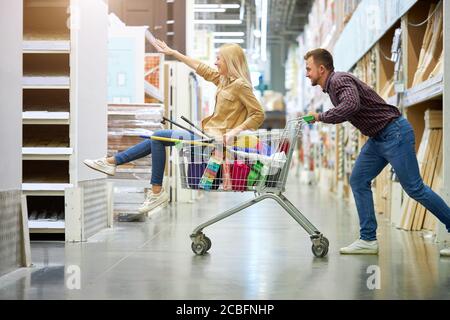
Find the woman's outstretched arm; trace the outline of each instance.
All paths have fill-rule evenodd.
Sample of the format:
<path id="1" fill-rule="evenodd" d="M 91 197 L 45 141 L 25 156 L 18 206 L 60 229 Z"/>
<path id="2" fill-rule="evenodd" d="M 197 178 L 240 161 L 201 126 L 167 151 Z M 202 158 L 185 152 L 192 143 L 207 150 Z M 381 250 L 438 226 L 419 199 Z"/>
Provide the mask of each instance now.
<path id="1" fill-rule="evenodd" d="M 169 47 L 165 42 L 158 39 L 156 39 L 156 44 L 158 45 L 154 47 L 158 50 L 158 52 L 162 53 L 166 55 L 172 56 L 178 60 L 184 63 L 188 66 L 195 70 L 197 70 L 198 66 L 202 63 L 200 61 L 187 56 Z"/>

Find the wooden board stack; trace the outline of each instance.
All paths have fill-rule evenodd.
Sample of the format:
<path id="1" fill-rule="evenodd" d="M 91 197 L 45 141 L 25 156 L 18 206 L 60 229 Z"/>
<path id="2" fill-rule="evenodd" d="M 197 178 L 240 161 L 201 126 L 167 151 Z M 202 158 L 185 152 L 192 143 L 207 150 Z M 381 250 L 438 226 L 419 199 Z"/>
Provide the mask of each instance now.
<path id="1" fill-rule="evenodd" d="M 431 187 L 435 191 L 439 191 L 442 177 L 442 148 L 443 144 L 442 115 L 442 110 L 429 110 L 425 111 L 425 129 L 417 156 L 419 164 L 420 172 L 425 184 Z M 400 225 L 401 229 L 408 230 L 418 231 L 423 229 L 434 230 L 436 223 L 434 216 L 430 213 L 419 203 L 407 196 L 402 205 L 402 215 Z"/>
<path id="2" fill-rule="evenodd" d="M 430 78 L 437 74 L 442 73 L 443 53 L 443 1 L 441 1 L 436 5 L 432 4 L 430 7 L 429 18 L 420 54 L 417 70 L 414 77 L 413 86 L 414 86 Z"/>

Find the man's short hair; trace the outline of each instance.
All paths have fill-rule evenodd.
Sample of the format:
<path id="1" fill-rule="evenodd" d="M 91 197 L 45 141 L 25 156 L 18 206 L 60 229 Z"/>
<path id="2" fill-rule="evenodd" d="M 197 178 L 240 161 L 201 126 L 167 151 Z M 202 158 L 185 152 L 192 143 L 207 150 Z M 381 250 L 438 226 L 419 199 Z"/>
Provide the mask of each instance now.
<path id="1" fill-rule="evenodd" d="M 327 50 L 325 49 L 319 48 L 307 52 L 305 56 L 304 57 L 305 60 L 307 60 L 311 57 L 313 57 L 314 61 L 317 65 L 322 65 L 329 71 L 334 71 L 334 67 L 333 58 L 332 54 Z"/>

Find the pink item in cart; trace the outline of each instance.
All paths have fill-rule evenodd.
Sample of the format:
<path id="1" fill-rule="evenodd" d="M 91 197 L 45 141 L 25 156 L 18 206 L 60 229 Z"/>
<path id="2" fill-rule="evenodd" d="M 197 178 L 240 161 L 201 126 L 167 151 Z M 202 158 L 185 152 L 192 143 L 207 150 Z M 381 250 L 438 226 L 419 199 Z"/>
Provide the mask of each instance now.
<path id="1" fill-rule="evenodd" d="M 238 160 L 234 162 L 231 174 L 232 184 L 232 189 L 236 191 L 246 191 L 247 179 L 250 171 L 250 167 L 245 164 L 244 162 Z"/>

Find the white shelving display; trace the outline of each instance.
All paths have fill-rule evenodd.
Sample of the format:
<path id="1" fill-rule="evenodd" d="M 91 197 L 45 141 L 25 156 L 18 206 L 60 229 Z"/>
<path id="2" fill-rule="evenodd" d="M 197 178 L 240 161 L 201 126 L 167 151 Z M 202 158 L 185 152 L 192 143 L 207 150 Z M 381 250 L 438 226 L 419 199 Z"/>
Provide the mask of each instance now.
<path id="1" fill-rule="evenodd" d="M 106 153 L 106 84 L 104 86 L 101 80 L 106 79 L 107 69 L 107 6 L 103 0 L 24 0 L 23 45 L 23 148 L 22 148 L 23 172 L 22 172 L 22 190 L 28 201 L 29 227 L 30 233 L 63 233 L 66 241 L 82 241 L 95 230 L 86 230 L 82 221 L 97 219 L 96 221 L 106 220 L 106 177 L 97 173 L 90 173 L 82 166 L 82 158 L 99 156 L 88 151 L 91 149 L 90 142 L 97 147 L 97 152 Z M 85 188 L 97 188 L 98 198 L 91 200 L 82 197 L 67 198 L 74 194 L 79 195 Z M 95 231 L 101 227 L 107 227 L 105 223 L 97 228 L 98 223 L 89 223 L 96 227 Z M 58 219 L 55 220 L 55 210 L 58 211 Z M 71 14 L 77 14 L 76 19 L 72 19 Z M 95 120 L 105 118 L 105 123 Z M 93 82 L 98 83 L 93 91 Z M 86 202 L 93 201 L 94 206 Z M 78 190 L 75 193 L 67 190 Z M 67 206 L 67 202 L 75 206 Z"/>
<path id="2" fill-rule="evenodd" d="M 28 40 L 24 40 L 23 47 L 23 53 L 45 53 L 47 54 L 52 53 L 70 53 L 70 41 L 66 40 Z"/>
<path id="3" fill-rule="evenodd" d="M 23 129 L 24 133 L 22 153 L 23 165 L 23 180 L 22 189 L 27 198 L 29 209 L 29 228 L 31 233 L 54 233 L 55 229 L 64 234 L 64 222 L 48 221 L 46 214 L 46 204 L 41 202 L 37 209 L 34 199 L 44 196 L 63 197 L 65 188 L 73 186 L 69 183 L 60 183 L 69 178 L 69 173 L 59 172 L 56 177 L 52 172 L 52 166 L 44 163 L 48 161 L 55 161 L 68 163 L 73 152 L 70 143 L 68 128 L 70 124 L 70 107 L 69 94 L 57 92 L 61 90 L 69 92 L 70 88 L 70 33 L 64 22 L 67 18 L 66 8 L 70 5 L 70 0 L 49 1 L 25 0 L 24 5 L 23 70 L 23 88 L 24 92 L 23 115 Z M 52 108 L 55 104 L 64 105 L 67 111 L 51 112 Z M 37 167 L 34 161 L 39 161 L 45 165 Z M 62 171 L 68 170 L 69 165 L 64 165 Z M 50 13 L 54 19 L 47 19 Z"/>
<path id="4" fill-rule="evenodd" d="M 70 112 L 59 112 L 37 111 L 27 111 L 23 113 L 23 124 L 44 124 L 48 125 L 55 124 L 60 124 L 68 125 L 70 118 Z"/>
<path id="5" fill-rule="evenodd" d="M 22 148 L 22 155 L 23 155 L 22 159 L 25 160 L 64 160 L 68 161 L 70 156 L 73 152 L 73 148 L 48 148 L 37 147 L 33 148 Z"/>

